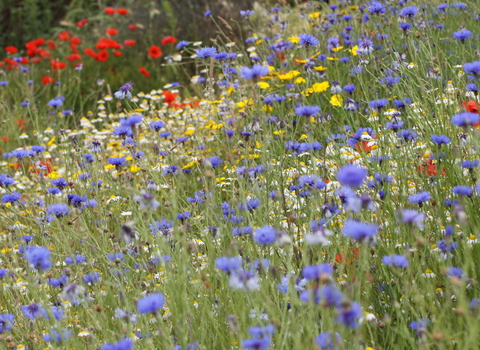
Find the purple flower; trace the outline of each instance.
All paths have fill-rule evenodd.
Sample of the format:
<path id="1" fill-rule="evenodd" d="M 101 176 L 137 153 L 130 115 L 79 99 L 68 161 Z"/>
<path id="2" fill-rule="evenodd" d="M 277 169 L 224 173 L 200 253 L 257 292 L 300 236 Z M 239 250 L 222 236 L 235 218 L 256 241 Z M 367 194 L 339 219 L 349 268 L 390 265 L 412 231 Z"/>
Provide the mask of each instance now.
<path id="1" fill-rule="evenodd" d="M 341 184 L 346 186 L 353 187 L 358 187 L 362 185 L 367 175 L 367 171 L 365 168 L 351 164 L 344 166 L 340 168 L 337 174 L 337 178 Z"/>
<path id="2" fill-rule="evenodd" d="M 321 349 L 329 350 L 340 349 L 342 348 L 342 339 L 339 333 L 333 333 L 328 331 L 322 333 L 318 336 L 315 339 L 316 345 Z"/>
<path id="3" fill-rule="evenodd" d="M 408 6 L 403 8 L 402 8 L 399 15 L 402 17 L 411 18 L 415 17 L 418 11 L 418 8 L 414 6 Z"/>
<path id="4" fill-rule="evenodd" d="M 248 330 L 249 334 L 253 337 L 257 339 L 259 339 L 267 336 L 271 336 L 275 333 L 275 329 L 273 324 L 270 324 L 263 327 L 259 326 L 260 327 L 249 327 Z"/>
<path id="5" fill-rule="evenodd" d="M 45 311 L 43 308 L 40 304 L 32 303 L 28 305 L 24 305 L 21 307 L 23 315 L 28 319 L 34 319 L 41 316 L 44 311 Z"/>
<path id="6" fill-rule="evenodd" d="M 69 208 L 67 204 L 61 203 L 55 203 L 57 204 L 52 204 L 48 206 L 46 213 L 49 215 L 54 215 L 57 217 L 68 215 L 69 211 Z"/>
<path id="7" fill-rule="evenodd" d="M 355 328 L 359 326 L 358 320 L 361 316 L 361 305 L 355 302 L 352 302 L 347 304 L 342 304 L 340 309 L 338 311 L 338 320 L 348 328 Z"/>
<path id="8" fill-rule="evenodd" d="M 468 74 L 480 75 L 480 59 L 479 61 L 469 62 L 465 63 L 464 66 L 464 71 Z"/>
<path id="9" fill-rule="evenodd" d="M 320 111 L 320 107 L 318 106 L 301 105 L 301 106 L 296 107 L 295 111 L 296 115 L 301 116 L 307 117 L 311 117 L 319 113 Z"/>
<path id="10" fill-rule="evenodd" d="M 322 276 L 331 277 L 331 276 L 333 272 L 333 268 L 330 264 L 324 263 L 320 265 L 309 265 L 305 267 L 302 271 L 302 275 L 308 280 L 319 280 Z"/>
<path id="11" fill-rule="evenodd" d="M 54 329 L 53 329 L 48 333 L 42 335 L 42 336 L 45 342 L 54 342 L 60 344 L 61 344 L 70 337 L 70 336 L 72 332 L 71 330 L 64 329 L 60 332 Z"/>
<path id="12" fill-rule="evenodd" d="M 387 106 L 389 102 L 388 101 L 388 100 L 384 98 L 384 99 L 373 100 L 369 102 L 369 106 L 373 109 L 379 110 Z"/>
<path id="13" fill-rule="evenodd" d="M 384 256 L 382 260 L 385 265 L 389 266 L 393 266 L 401 268 L 406 268 L 409 264 L 409 262 L 407 258 L 403 255 L 393 255 L 389 256 Z"/>
<path id="14" fill-rule="evenodd" d="M 273 227 L 269 226 L 265 226 L 261 228 L 259 228 L 254 232 L 253 237 L 255 242 L 260 244 L 263 245 L 268 245 L 274 243 L 276 240 L 276 232 L 277 232 Z"/>
<path id="15" fill-rule="evenodd" d="M 8 203 L 12 204 L 18 201 L 22 198 L 22 194 L 21 194 L 17 192 L 13 192 L 8 194 L 3 195 L 1 199 L 3 203 Z"/>
<path id="16" fill-rule="evenodd" d="M 431 197 L 430 193 L 427 191 L 421 191 L 421 192 L 409 196 L 408 199 L 410 203 L 414 204 L 418 204 L 421 206 L 423 202 L 424 202 L 428 201 Z"/>
<path id="17" fill-rule="evenodd" d="M 378 15 L 380 14 L 384 14 L 386 11 L 386 6 L 380 2 L 375 0 L 373 0 L 372 2 L 371 0 L 369 7 L 368 6 L 368 11 L 372 14 Z"/>
<path id="18" fill-rule="evenodd" d="M 15 316 L 12 314 L 0 314 L 0 334 L 6 332 L 4 331 L 8 331 L 12 330 Z"/>
<path id="19" fill-rule="evenodd" d="M 475 124 L 479 123 L 479 117 L 477 114 L 468 112 L 464 112 L 456 115 L 451 119 L 452 124 L 456 126 L 464 127 L 468 127 Z M 479 63 L 479 67 L 480 65 L 480 61 L 478 61 Z M 480 72 L 480 67 L 479 70 Z"/>
<path id="20" fill-rule="evenodd" d="M 419 335 L 426 332 L 426 329 L 430 323 L 430 320 L 428 319 L 419 319 L 418 321 L 414 321 L 410 323 L 410 327 L 414 330 L 416 330 L 417 335 Z"/>
<path id="21" fill-rule="evenodd" d="M 15 183 L 15 181 L 8 175 L 2 173 L 1 175 L 0 173 L 0 187 L 7 187 Z"/>
<path id="22" fill-rule="evenodd" d="M 444 135 L 438 135 L 434 134 L 431 136 L 431 140 L 435 143 L 441 146 L 443 144 L 449 144 L 451 140 L 450 139 L 448 136 Z"/>
<path id="23" fill-rule="evenodd" d="M 146 314 L 150 313 L 152 314 L 156 314 L 158 310 L 162 308 L 164 304 L 164 298 L 162 294 L 158 293 L 149 294 L 149 295 L 137 301 L 137 311 L 142 314 Z"/>
<path id="24" fill-rule="evenodd" d="M 242 264 L 242 260 L 238 257 L 219 257 L 221 258 L 217 258 L 215 264 L 217 268 L 224 272 L 228 274 L 230 274 L 235 271 L 240 269 Z"/>
<path id="25" fill-rule="evenodd" d="M 453 189 L 453 193 L 458 195 L 461 196 L 471 196 L 473 192 L 473 190 L 471 187 L 467 186 L 455 186 Z"/>
<path id="26" fill-rule="evenodd" d="M 374 224 L 370 224 L 362 222 L 358 222 L 353 220 L 348 220 L 342 228 L 342 233 L 345 235 L 358 241 L 375 241 L 375 236 L 378 229 L 378 225 Z"/>
<path id="27" fill-rule="evenodd" d="M 459 40 L 460 40 L 463 42 L 467 39 L 472 35 L 472 32 L 466 29 L 462 29 L 462 30 L 453 33 L 453 35 L 454 39 Z"/>
<path id="28" fill-rule="evenodd" d="M 299 44 L 303 46 L 316 46 L 319 44 L 319 40 L 314 36 L 309 34 L 303 33 L 301 33 L 299 39 Z"/>
<path id="29" fill-rule="evenodd" d="M 131 92 L 133 89 L 133 84 L 129 82 L 128 82 L 119 88 L 119 91 L 116 92 L 115 91 L 114 96 L 119 99 L 123 99 L 126 97 L 130 99 L 132 98 L 132 96 Z"/>
<path id="30" fill-rule="evenodd" d="M 125 157 L 110 157 L 108 158 L 108 162 L 110 165 L 114 165 L 117 168 L 121 167 L 126 165 L 126 161 Z"/>
<path id="31" fill-rule="evenodd" d="M 246 66 L 242 67 L 240 75 L 241 75 L 241 77 L 247 80 L 251 80 L 268 75 L 269 71 L 269 67 L 267 66 L 257 65 L 253 65 L 252 69 L 247 67 Z"/>
<path id="32" fill-rule="evenodd" d="M 196 55 L 201 58 L 205 58 L 212 57 L 217 53 L 217 49 L 214 47 L 206 47 L 196 50 Z"/>
<path id="33" fill-rule="evenodd" d="M 222 164 L 223 162 L 221 158 L 217 156 L 214 156 L 207 158 L 204 160 L 204 164 L 213 168 L 216 168 Z"/>
<path id="34" fill-rule="evenodd" d="M 149 193 L 144 190 L 140 191 L 141 195 L 137 195 L 133 196 L 133 199 L 140 204 L 140 208 L 145 209 L 150 209 L 155 210 L 160 204 L 154 197 L 151 193 Z"/>
<path id="35" fill-rule="evenodd" d="M 132 340 L 127 338 L 128 339 L 124 339 L 116 343 L 105 343 L 102 348 L 102 350 L 129 350 L 133 349 L 134 344 Z"/>
<path id="36" fill-rule="evenodd" d="M 35 246 L 36 247 L 30 247 L 26 251 L 23 256 L 35 269 L 40 270 L 44 270 L 49 269 L 52 265 L 50 261 L 50 249 L 40 246 L 39 247 Z"/>
<path id="37" fill-rule="evenodd" d="M 423 221 L 425 218 L 425 214 L 417 211 L 413 209 L 404 209 L 399 212 L 399 220 L 404 223 L 415 225 L 419 228 L 423 228 L 424 226 Z"/>
<path id="38" fill-rule="evenodd" d="M 261 350 L 266 349 L 270 346 L 271 340 L 269 337 L 262 337 L 264 338 L 256 339 L 258 338 L 250 339 L 246 339 L 242 341 L 242 347 L 246 350 Z"/>

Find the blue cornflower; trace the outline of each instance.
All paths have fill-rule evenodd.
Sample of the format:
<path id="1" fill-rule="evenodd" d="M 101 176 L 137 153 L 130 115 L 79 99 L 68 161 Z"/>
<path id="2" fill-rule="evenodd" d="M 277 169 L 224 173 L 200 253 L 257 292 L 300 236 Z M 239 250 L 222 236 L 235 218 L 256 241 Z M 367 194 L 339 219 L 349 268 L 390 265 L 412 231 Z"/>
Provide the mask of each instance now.
<path id="1" fill-rule="evenodd" d="M 421 191 L 421 192 L 409 196 L 408 199 L 410 203 L 414 204 L 418 204 L 421 206 L 423 202 L 424 202 L 428 201 L 431 197 L 430 193 L 427 191 Z"/>
<path id="2" fill-rule="evenodd" d="M 315 105 L 313 106 L 305 105 L 301 105 L 297 107 L 296 107 L 295 111 L 296 115 L 301 116 L 307 117 L 311 117 L 319 113 L 320 111 L 320 107 Z"/>
<path id="3" fill-rule="evenodd" d="M 23 149 L 16 149 L 9 153 L 8 152 L 8 157 L 15 157 L 19 159 L 21 159 L 35 155 L 35 152 L 31 150 Z M 4 155 L 6 157 L 7 157 L 5 153 Z"/>
<path id="4" fill-rule="evenodd" d="M 12 314 L 0 314 L 0 334 L 5 333 L 3 332 L 8 331 L 12 330 L 15 316 Z"/>
<path id="5" fill-rule="evenodd" d="M 53 99 L 48 102 L 48 105 L 52 107 L 56 108 L 62 105 L 63 103 L 63 99 L 62 99 L 58 97 L 57 97 Z"/>
<path id="6" fill-rule="evenodd" d="M 127 338 L 128 339 L 124 339 L 116 343 L 106 343 L 102 346 L 102 350 L 129 350 L 133 349 L 134 344 L 132 340 Z"/>
<path id="7" fill-rule="evenodd" d="M 337 178 L 340 183 L 345 186 L 354 187 L 358 187 L 362 185 L 367 175 L 367 171 L 365 168 L 351 164 L 347 164 L 349 165 L 342 166 L 339 170 L 337 174 Z"/>
<path id="8" fill-rule="evenodd" d="M 320 349 L 324 350 L 333 350 L 339 348 L 339 349 L 343 347 L 342 340 L 342 339 L 339 333 L 335 333 L 329 332 L 328 331 L 320 334 L 315 339 L 316 344 Z"/>
<path id="9" fill-rule="evenodd" d="M 41 316 L 44 311 L 45 311 L 43 308 L 40 304 L 32 303 L 28 305 L 24 305 L 21 307 L 23 315 L 28 319 L 34 319 Z"/>
<path id="10" fill-rule="evenodd" d="M 277 232 L 273 227 L 269 226 L 264 226 L 264 227 L 256 229 L 253 235 L 254 241 L 262 245 L 268 245 L 274 243 L 276 240 L 276 234 Z"/>
<path id="11" fill-rule="evenodd" d="M 232 273 L 232 272 L 240 269 L 242 265 L 242 260 L 238 257 L 219 257 L 221 258 L 217 258 L 215 264 L 218 269 L 228 274 Z"/>
<path id="12" fill-rule="evenodd" d="M 359 326 L 358 320 L 362 315 L 360 303 L 352 302 L 350 303 L 342 304 L 340 309 L 338 309 L 338 320 L 348 328 L 355 328 Z"/>
<path id="13" fill-rule="evenodd" d="M 473 159 L 475 160 L 466 160 L 462 162 L 461 167 L 465 169 L 473 169 L 478 167 L 479 165 L 479 160 L 477 159 Z"/>
<path id="14" fill-rule="evenodd" d="M 320 265 L 309 265 L 302 269 L 302 275 L 308 280 L 318 280 L 323 276 L 330 278 L 333 272 L 333 268 L 330 264 L 324 263 Z"/>
<path id="15" fill-rule="evenodd" d="M 373 100 L 369 102 L 369 105 L 372 109 L 379 110 L 387 106 L 389 102 L 388 100 L 384 98 L 384 99 Z"/>
<path id="16" fill-rule="evenodd" d="M 196 53 L 197 57 L 201 58 L 205 58 L 212 57 L 217 53 L 217 49 L 214 47 L 206 47 L 196 50 Z"/>
<path id="17" fill-rule="evenodd" d="M 379 1 L 374 0 L 372 1 L 371 1 L 369 5 L 368 10 L 371 14 L 379 15 L 380 14 L 384 14 L 386 11 L 386 6 Z"/>
<path id="18" fill-rule="evenodd" d="M 479 117 L 477 114 L 468 112 L 464 112 L 456 115 L 451 119 L 452 124 L 456 126 L 464 127 L 468 127 L 472 125 L 477 124 L 479 121 Z"/>
<path id="19" fill-rule="evenodd" d="M 204 164 L 212 168 L 216 168 L 222 164 L 223 162 L 221 158 L 217 156 L 213 156 L 204 160 Z"/>
<path id="20" fill-rule="evenodd" d="M 212 12 L 209 10 L 205 12 L 204 15 L 205 17 L 209 17 L 210 16 Z"/>
<path id="21" fill-rule="evenodd" d="M 39 247 L 31 247 L 25 252 L 23 256 L 35 269 L 40 270 L 44 270 L 49 269 L 52 265 L 50 261 L 50 249 L 41 246 Z"/>
<path id="22" fill-rule="evenodd" d="M 418 11 L 418 8 L 414 6 L 408 6 L 401 9 L 399 15 L 402 17 L 411 18 L 415 17 Z"/>
<path id="23" fill-rule="evenodd" d="M 146 314 L 150 313 L 152 314 L 156 314 L 158 310 L 162 308 L 164 304 L 164 296 L 160 293 L 152 293 L 154 294 L 150 294 L 143 298 L 137 301 L 137 311 L 142 314 Z"/>
<path id="24" fill-rule="evenodd" d="M 425 218 L 425 214 L 417 211 L 413 209 L 404 209 L 399 212 L 399 216 L 398 218 L 401 222 L 409 224 L 415 225 L 420 228 L 423 228 L 424 226 L 423 222 Z"/>
<path id="25" fill-rule="evenodd" d="M 389 256 L 383 256 L 382 261 L 385 265 L 389 266 L 393 266 L 401 268 L 406 268 L 409 264 L 409 262 L 407 258 L 403 255 L 393 255 Z"/>
<path id="26" fill-rule="evenodd" d="M 62 190 L 66 187 L 69 187 L 70 185 L 71 184 L 62 177 L 60 177 L 55 179 L 54 179 L 51 181 L 52 185 L 56 186 L 57 187 L 61 190 Z"/>
<path id="27" fill-rule="evenodd" d="M 426 332 L 426 329 L 430 323 L 430 320 L 428 319 L 419 319 L 418 321 L 414 321 L 410 323 L 410 327 L 414 330 L 416 330 L 417 335 L 421 334 Z"/>
<path id="28" fill-rule="evenodd" d="M 458 195 L 461 196 L 471 196 L 473 192 L 473 190 L 471 187 L 467 186 L 455 186 L 453 189 L 453 193 Z"/>
<path id="29" fill-rule="evenodd" d="M 131 91 L 133 90 L 133 83 L 127 82 L 118 89 L 120 90 L 116 92 L 115 91 L 114 96 L 119 99 L 124 99 L 125 97 L 129 99 L 133 98 L 132 97 Z"/>
<path id="30" fill-rule="evenodd" d="M 251 80 L 268 75 L 269 71 L 269 67 L 255 64 L 252 68 L 249 68 L 245 66 L 241 68 L 241 74 L 240 72 L 241 77 L 247 80 Z"/>
<path id="31" fill-rule="evenodd" d="M 115 262 L 118 258 L 118 261 L 124 261 L 123 254 L 123 253 L 119 252 L 121 253 L 107 253 L 107 258 L 111 261 Z"/>
<path id="32" fill-rule="evenodd" d="M 378 225 L 374 224 L 370 224 L 353 220 L 348 220 L 342 228 L 342 233 L 347 236 L 356 240 L 361 241 L 370 241 L 374 242 L 376 233 L 378 229 Z"/>
<path id="33" fill-rule="evenodd" d="M 275 332 L 275 328 L 273 324 L 270 324 L 265 326 L 251 327 L 248 328 L 248 331 L 251 336 L 257 339 L 259 339 L 268 336 L 272 336 Z"/>
<path id="34" fill-rule="evenodd" d="M 188 46 L 189 42 L 188 44 L 188 41 L 182 40 L 184 41 L 180 41 L 176 46 L 177 49 L 180 50 L 185 47 Z"/>
<path id="35" fill-rule="evenodd" d="M 476 84 L 474 83 L 469 83 L 468 85 L 467 83 L 466 89 L 467 91 L 471 91 L 472 92 L 478 93 L 478 88 Z"/>
<path id="36" fill-rule="evenodd" d="M 51 329 L 50 333 L 43 334 L 43 338 L 45 342 L 55 342 L 61 344 L 70 337 L 70 336 L 72 332 L 71 330 L 63 329 L 61 333 L 55 329 Z"/>
<path id="37" fill-rule="evenodd" d="M 406 32 L 407 31 L 411 28 L 411 23 L 407 22 L 403 22 L 405 23 L 400 23 L 399 25 L 400 29 L 401 29 Z"/>
<path id="38" fill-rule="evenodd" d="M 463 42 L 467 39 L 472 35 L 472 32 L 466 29 L 462 29 L 462 30 L 453 33 L 453 35 L 454 39 L 459 40 L 460 40 Z"/>
<path id="39" fill-rule="evenodd" d="M 18 201 L 22 198 L 22 194 L 21 194 L 17 192 L 13 192 L 8 194 L 3 195 L 1 199 L 4 204 L 8 203 L 13 204 Z"/>
<path id="40" fill-rule="evenodd" d="M 132 130 L 129 126 L 121 125 L 120 125 L 112 131 L 112 134 L 116 136 L 124 137 L 133 137 L 134 135 L 133 131 Z"/>
<path id="41" fill-rule="evenodd" d="M 108 163 L 115 166 L 116 168 L 127 165 L 126 164 L 126 160 L 125 157 L 112 157 L 108 158 Z"/>
<path id="42" fill-rule="evenodd" d="M 348 84 L 343 87 L 343 90 L 349 93 L 350 94 L 351 94 L 356 90 L 356 86 L 353 84 Z"/>
<path id="43" fill-rule="evenodd" d="M 258 199 L 251 199 L 244 203 L 239 203 L 238 208 L 239 210 L 243 211 L 247 210 L 251 211 L 258 208 L 260 204 L 260 200 Z"/>
<path id="44" fill-rule="evenodd" d="M 479 61 L 469 62 L 465 63 L 463 68 L 464 68 L 465 73 L 469 74 L 480 75 L 480 59 Z"/>
<path id="45" fill-rule="evenodd" d="M 57 287 L 61 287 L 66 284 L 68 280 L 68 276 L 64 275 L 61 276 L 61 277 L 57 279 L 55 278 L 49 278 L 46 280 L 47 284 L 55 288 Z"/>
<path id="46" fill-rule="evenodd" d="M 246 339 L 242 341 L 242 347 L 246 350 L 261 350 L 269 348 L 271 342 L 271 338 L 269 337 L 264 337 L 259 339 L 257 338 L 250 339 Z"/>
<path id="47" fill-rule="evenodd" d="M 100 277 L 100 273 L 94 271 L 87 274 L 83 277 L 84 282 L 88 284 L 92 284 L 92 285 L 99 281 Z"/>
<path id="48" fill-rule="evenodd" d="M 254 13 L 254 11 L 252 10 L 242 10 L 241 9 L 240 14 L 242 17 L 243 15 L 246 20 L 248 17 L 253 15 Z"/>
<path id="49" fill-rule="evenodd" d="M 55 306 L 51 306 L 49 311 L 46 309 L 42 308 L 41 313 L 42 311 L 42 317 L 45 319 L 50 319 L 50 316 L 53 315 L 53 317 L 57 320 L 61 320 L 63 317 L 65 310 L 61 307 Z"/>
<path id="50" fill-rule="evenodd" d="M 140 208 L 143 209 L 149 209 L 153 210 L 157 209 L 160 204 L 154 197 L 151 193 L 146 192 L 145 190 L 141 190 L 140 193 L 142 195 L 137 195 L 133 196 L 134 201 L 138 202 L 140 204 Z"/>
<path id="51" fill-rule="evenodd" d="M 46 213 L 49 215 L 54 215 L 57 217 L 59 217 L 64 216 L 69 214 L 69 208 L 67 204 L 61 203 L 56 203 L 48 206 Z"/>
<path id="52" fill-rule="evenodd" d="M 451 141 L 449 137 L 445 135 L 438 135 L 434 134 L 431 136 L 431 140 L 438 145 L 440 145 L 445 144 L 445 145 L 450 143 L 450 141 Z"/>
<path id="53" fill-rule="evenodd" d="M 303 46 L 316 46 L 319 44 L 319 40 L 314 36 L 309 34 L 303 33 L 301 33 L 299 39 L 299 44 Z"/>

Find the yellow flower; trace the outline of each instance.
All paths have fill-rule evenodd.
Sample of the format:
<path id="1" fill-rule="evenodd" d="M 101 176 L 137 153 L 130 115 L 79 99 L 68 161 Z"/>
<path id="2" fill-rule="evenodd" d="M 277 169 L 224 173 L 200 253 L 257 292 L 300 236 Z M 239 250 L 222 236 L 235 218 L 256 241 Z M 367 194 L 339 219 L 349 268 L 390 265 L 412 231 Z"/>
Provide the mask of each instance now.
<path id="1" fill-rule="evenodd" d="M 359 49 L 358 46 L 359 45 L 355 45 L 352 49 L 349 50 L 347 50 L 355 56 L 358 54 L 359 53 L 357 53 Z"/>
<path id="2" fill-rule="evenodd" d="M 327 70 L 327 67 L 319 66 L 313 68 L 317 71 L 323 71 Z"/>
<path id="3" fill-rule="evenodd" d="M 321 16 L 321 12 L 315 12 L 313 13 L 312 13 L 308 16 L 311 18 L 315 19 Z"/>
<path id="4" fill-rule="evenodd" d="M 297 78 L 294 82 L 296 85 L 297 83 L 297 85 L 306 83 L 306 80 L 302 77 Z"/>
<path id="5" fill-rule="evenodd" d="M 270 85 L 266 82 L 258 82 L 257 84 L 260 88 L 261 89 L 266 89 L 270 87 Z"/>
<path id="6" fill-rule="evenodd" d="M 294 71 L 287 72 L 289 73 L 279 75 L 278 78 L 282 80 L 283 81 L 287 81 L 292 79 L 300 75 L 300 72 L 295 70 Z"/>
<path id="7" fill-rule="evenodd" d="M 333 106 L 337 106 L 342 107 L 343 105 L 343 99 L 341 95 L 337 94 L 336 94 L 331 97 L 330 102 Z"/>
<path id="8" fill-rule="evenodd" d="M 246 107 L 248 105 L 252 105 L 253 103 L 253 99 L 248 99 L 241 101 L 236 104 L 238 108 L 239 107 L 242 108 L 242 107 Z"/>
<path id="9" fill-rule="evenodd" d="M 314 92 L 323 92 L 327 90 L 330 86 L 329 82 L 325 81 L 324 82 L 318 83 L 313 84 L 312 88 Z"/>
<path id="10" fill-rule="evenodd" d="M 289 41 L 296 44 L 297 43 L 299 42 L 299 37 L 298 37 L 293 36 L 289 38 Z"/>
<path id="11" fill-rule="evenodd" d="M 332 48 L 331 51 L 336 52 L 337 52 L 343 49 L 345 47 L 342 46 L 338 46 L 340 47 Z"/>

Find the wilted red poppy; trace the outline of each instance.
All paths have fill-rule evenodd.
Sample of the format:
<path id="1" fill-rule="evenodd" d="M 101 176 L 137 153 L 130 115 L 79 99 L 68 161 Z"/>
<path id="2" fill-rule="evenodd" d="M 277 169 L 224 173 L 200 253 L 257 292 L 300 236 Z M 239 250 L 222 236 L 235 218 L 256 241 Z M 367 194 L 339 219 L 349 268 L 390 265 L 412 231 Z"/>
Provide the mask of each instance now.
<path id="1" fill-rule="evenodd" d="M 6 48 L 5 46 L 5 51 L 10 54 L 14 54 L 18 52 L 18 49 L 16 47 L 12 46 L 7 46 Z"/>
<path id="2" fill-rule="evenodd" d="M 125 40 L 124 43 L 125 46 L 131 46 L 131 47 L 135 46 L 136 42 L 134 39 L 128 39 L 130 40 Z"/>
<path id="3" fill-rule="evenodd" d="M 90 48 L 86 48 L 84 51 L 84 52 L 86 55 L 91 57 L 94 58 L 96 57 L 96 54 L 94 50 Z"/>
<path id="4" fill-rule="evenodd" d="M 72 54 L 68 56 L 67 55 L 66 59 L 71 62 L 78 60 L 82 59 L 80 58 L 82 57 L 78 54 Z"/>
<path id="5" fill-rule="evenodd" d="M 111 36 L 113 36 L 117 34 L 118 34 L 118 30 L 113 28 L 108 28 L 106 31 L 107 34 Z"/>
<path id="6" fill-rule="evenodd" d="M 161 41 L 161 45 L 174 44 L 177 42 L 175 37 L 173 36 L 168 36 L 164 37 Z"/>
<path id="7" fill-rule="evenodd" d="M 66 41 L 70 40 L 70 32 L 68 31 L 62 31 L 64 32 L 60 32 L 59 35 L 58 40 L 61 41 Z"/>
<path id="8" fill-rule="evenodd" d="M 123 8 L 118 8 L 117 11 L 118 14 L 122 15 L 126 15 L 130 12 L 127 9 Z"/>
<path id="9" fill-rule="evenodd" d="M 122 52 L 120 51 L 115 50 L 117 51 L 113 51 L 113 53 L 116 57 L 120 57 L 122 54 Z"/>
<path id="10" fill-rule="evenodd" d="M 55 83 L 55 79 L 53 77 L 49 76 L 45 76 L 41 78 L 43 85 Z"/>
<path id="11" fill-rule="evenodd" d="M 77 27 L 78 27 L 82 28 L 88 21 L 88 19 L 83 19 L 77 22 L 76 23 Z"/>
<path id="12" fill-rule="evenodd" d="M 95 58 L 97 61 L 104 62 L 108 59 L 109 55 L 107 51 L 106 50 L 102 50 L 100 51 L 99 51 Z"/>
<path id="13" fill-rule="evenodd" d="M 78 45 L 81 44 L 82 41 L 77 37 L 72 37 L 70 41 L 70 43 L 74 45 Z"/>
<path id="14" fill-rule="evenodd" d="M 112 7 L 106 7 L 104 10 L 104 11 L 106 14 L 111 15 L 115 14 L 115 9 Z"/>
<path id="15" fill-rule="evenodd" d="M 151 57 L 156 59 L 162 56 L 162 49 L 161 51 L 160 47 L 154 45 L 150 47 L 148 54 Z"/>
<path id="16" fill-rule="evenodd" d="M 131 24 L 127 26 L 129 27 L 129 29 L 133 31 L 137 29 L 137 26 L 135 24 Z"/>
<path id="17" fill-rule="evenodd" d="M 150 74 L 147 69 L 141 66 L 140 66 L 139 70 L 141 74 L 142 74 L 146 77 L 149 77 L 150 75 Z"/>
<path id="18" fill-rule="evenodd" d="M 66 67 L 66 63 L 64 62 L 60 62 L 57 60 L 51 60 L 51 63 L 52 69 L 57 70 L 61 70 L 65 68 Z"/>

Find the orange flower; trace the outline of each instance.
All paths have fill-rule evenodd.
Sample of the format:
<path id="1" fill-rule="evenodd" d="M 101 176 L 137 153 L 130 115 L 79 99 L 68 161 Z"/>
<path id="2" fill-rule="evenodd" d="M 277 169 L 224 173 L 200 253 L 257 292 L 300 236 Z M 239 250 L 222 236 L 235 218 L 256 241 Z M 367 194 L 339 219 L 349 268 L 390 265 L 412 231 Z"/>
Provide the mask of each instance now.
<path id="1" fill-rule="evenodd" d="M 118 14 L 121 15 L 126 15 L 130 12 L 127 9 L 123 8 L 118 8 L 117 11 Z"/>
<path id="2" fill-rule="evenodd" d="M 162 56 L 162 51 L 159 46 L 152 45 L 149 50 L 148 55 L 151 57 L 156 59 Z"/>
<path id="3" fill-rule="evenodd" d="M 16 47 L 12 46 L 7 46 L 6 48 L 5 46 L 5 51 L 10 54 L 14 54 L 18 52 L 18 49 Z"/>
<path id="4" fill-rule="evenodd" d="M 82 28 L 88 21 L 88 19 L 83 19 L 81 20 L 77 22 L 76 21 L 76 26 L 80 28 Z"/>
<path id="5" fill-rule="evenodd" d="M 128 26 L 131 31 L 133 31 L 137 29 L 137 26 L 134 24 L 131 24 L 129 25 Z"/>
<path id="6" fill-rule="evenodd" d="M 125 46 L 129 46 L 134 47 L 136 43 L 137 42 L 133 39 L 128 39 L 130 40 L 125 40 L 124 43 Z"/>
<path id="7" fill-rule="evenodd" d="M 108 28 L 106 31 L 107 34 L 111 36 L 113 36 L 117 34 L 118 34 L 118 30 L 113 28 Z"/>
<path id="8" fill-rule="evenodd" d="M 109 56 L 108 52 L 106 50 L 102 50 L 100 51 L 99 51 L 95 58 L 98 61 L 102 62 L 106 62 Z"/>
<path id="9" fill-rule="evenodd" d="M 141 66 L 140 66 L 139 70 L 141 74 L 142 74 L 146 77 L 149 77 L 150 75 L 150 74 L 147 69 Z"/>
<path id="10" fill-rule="evenodd" d="M 164 37 L 161 41 L 161 45 L 174 44 L 177 42 L 175 37 L 173 36 L 168 36 Z"/>
<path id="11" fill-rule="evenodd" d="M 104 11 L 107 15 L 111 15 L 115 14 L 115 9 L 112 7 L 106 7 L 104 10 Z"/>
<path id="12" fill-rule="evenodd" d="M 53 77 L 49 76 L 45 76 L 41 78 L 43 85 L 55 83 L 55 79 Z"/>

